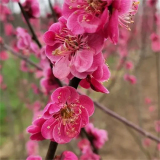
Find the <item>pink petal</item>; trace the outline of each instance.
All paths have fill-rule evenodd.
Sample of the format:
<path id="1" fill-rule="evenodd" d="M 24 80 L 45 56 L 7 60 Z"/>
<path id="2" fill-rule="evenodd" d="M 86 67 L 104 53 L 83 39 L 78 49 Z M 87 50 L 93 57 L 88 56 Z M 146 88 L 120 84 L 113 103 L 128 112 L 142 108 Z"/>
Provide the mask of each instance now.
<path id="1" fill-rule="evenodd" d="M 93 15 L 89 14 L 82 14 L 77 17 L 78 19 L 78 21 L 82 28 L 83 27 L 85 31 L 85 32 L 90 33 L 95 33 L 97 30 L 100 24 L 100 19 Z M 86 19 L 84 21 L 84 17 L 85 15 Z"/>
<path id="2" fill-rule="evenodd" d="M 63 6 L 62 13 L 65 18 L 68 19 L 68 18 L 72 13 L 76 11 L 76 9 L 72 7 L 71 9 L 70 6 L 66 3 L 64 3 Z"/>
<path id="3" fill-rule="evenodd" d="M 60 23 L 58 22 L 53 24 L 49 27 L 49 31 L 51 31 L 55 33 L 59 33 L 61 28 L 60 25 Z"/>
<path id="4" fill-rule="evenodd" d="M 46 139 L 53 139 L 54 138 L 53 135 L 53 130 L 55 126 L 57 123 L 57 122 L 53 117 L 51 118 L 45 122 L 42 126 L 41 130 L 42 136 Z"/>
<path id="5" fill-rule="evenodd" d="M 81 34 L 85 32 L 84 28 L 79 24 L 78 19 L 78 18 L 81 13 L 81 11 L 78 11 L 74 12 L 70 15 L 68 19 L 67 24 L 68 29 L 69 29 L 75 34 Z"/>
<path id="6" fill-rule="evenodd" d="M 92 78 L 91 81 L 91 88 L 96 91 L 98 92 L 107 93 L 108 95 L 109 92 L 101 83 L 96 80 L 97 79 Z"/>
<path id="7" fill-rule="evenodd" d="M 108 36 L 109 36 L 113 43 L 113 44 L 117 44 L 119 35 L 118 22 L 118 10 L 115 10 L 112 14 L 108 23 L 104 28 L 104 33 L 106 38 L 108 38 Z"/>
<path id="8" fill-rule="evenodd" d="M 51 96 L 52 101 L 56 103 L 66 103 L 68 99 L 71 94 L 69 89 L 66 87 L 61 87 L 57 89 L 56 89 Z"/>
<path id="9" fill-rule="evenodd" d="M 80 82 L 80 86 L 84 88 L 89 89 L 90 87 L 90 83 L 88 82 L 86 78 L 84 80 L 83 78 Z"/>
<path id="10" fill-rule="evenodd" d="M 95 79 L 99 80 L 103 75 L 103 66 L 99 66 L 95 72 L 94 71 L 92 75 Z"/>
<path id="11" fill-rule="evenodd" d="M 97 54 L 102 51 L 104 43 L 104 35 L 103 37 L 102 32 L 98 32 L 98 33 L 89 34 L 88 39 L 88 46 L 94 49 L 95 50 L 95 54 Z"/>
<path id="12" fill-rule="evenodd" d="M 56 142 L 62 144 L 67 143 L 71 141 L 71 137 L 70 139 L 66 134 L 64 130 L 65 130 L 65 126 L 63 124 L 59 125 L 61 124 L 57 124 L 54 128 L 53 132 L 53 136 Z"/>
<path id="13" fill-rule="evenodd" d="M 47 44 L 46 49 L 46 51 L 45 52 L 47 57 L 53 62 L 57 61 L 58 60 L 63 56 L 59 55 L 54 55 L 53 52 L 54 51 L 60 46 L 60 44 L 56 44 L 53 46 L 48 46 Z"/>
<path id="14" fill-rule="evenodd" d="M 106 81 L 110 78 L 111 74 L 109 69 L 107 65 L 104 64 L 103 67 L 103 75 L 99 80 L 102 82 Z"/>
<path id="15" fill-rule="evenodd" d="M 84 95 L 80 95 L 79 101 L 81 106 L 82 105 L 87 111 L 89 116 L 91 116 L 94 112 L 94 106 L 93 102 L 89 97 Z"/>
<path id="16" fill-rule="evenodd" d="M 53 72 L 54 76 L 60 79 L 64 79 L 65 78 L 69 75 L 70 71 L 70 69 L 68 57 L 63 57 L 58 61 L 56 62 L 53 68 Z"/>
<path id="17" fill-rule="evenodd" d="M 70 90 L 70 95 L 67 100 L 68 105 L 69 104 L 78 99 L 79 98 L 79 94 L 77 92 L 75 88 L 69 86 L 65 87 Z"/>
<path id="18" fill-rule="evenodd" d="M 91 66 L 93 62 L 93 51 L 91 50 L 81 50 L 77 52 L 76 55 L 74 63 L 75 66 L 77 71 L 79 72 L 83 72 L 88 70 Z"/>
<path id="19" fill-rule="evenodd" d="M 89 116 L 87 110 L 85 108 L 81 108 L 82 113 L 81 114 L 81 126 L 82 124 L 81 128 L 82 127 L 86 126 L 89 122 Z"/>
<path id="20" fill-rule="evenodd" d="M 56 43 L 54 42 L 55 40 L 55 33 L 51 31 L 48 31 L 44 34 L 43 39 L 47 46 L 48 45 L 52 46 Z"/>
<path id="21" fill-rule="evenodd" d="M 40 134 L 42 133 L 36 133 L 38 134 L 34 134 L 30 136 L 30 139 L 33 140 L 40 141 L 46 139 Z"/>
<path id="22" fill-rule="evenodd" d="M 37 126 L 32 126 L 34 125 L 30 126 L 27 128 L 27 132 L 30 133 L 37 133 L 41 131 L 41 128 Z"/>

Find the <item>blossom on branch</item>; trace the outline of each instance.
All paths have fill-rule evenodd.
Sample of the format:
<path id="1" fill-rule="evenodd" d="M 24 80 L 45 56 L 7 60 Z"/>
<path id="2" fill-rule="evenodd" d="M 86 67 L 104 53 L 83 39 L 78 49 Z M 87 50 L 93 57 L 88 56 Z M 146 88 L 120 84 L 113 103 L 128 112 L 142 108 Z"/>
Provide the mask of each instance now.
<path id="1" fill-rule="evenodd" d="M 46 139 L 53 139 L 58 143 L 67 143 L 70 141 L 80 133 L 81 128 L 86 126 L 89 122 L 89 117 L 93 114 L 94 110 L 94 106 L 92 100 L 88 97 L 84 95 L 79 95 L 75 89 L 71 87 L 67 86 L 68 87 L 62 87 L 57 89 L 51 96 L 51 101 L 44 109 L 44 113 L 42 117 L 46 120 L 42 126 L 41 133 L 42 131 L 42 136 Z"/>

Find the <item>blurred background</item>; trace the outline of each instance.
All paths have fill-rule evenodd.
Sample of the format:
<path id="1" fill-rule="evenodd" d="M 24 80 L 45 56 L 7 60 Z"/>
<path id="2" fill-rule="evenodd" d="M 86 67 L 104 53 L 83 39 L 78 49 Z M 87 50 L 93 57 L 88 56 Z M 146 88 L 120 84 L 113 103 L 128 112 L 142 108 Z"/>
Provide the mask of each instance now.
<path id="1" fill-rule="evenodd" d="M 160 125 L 160 105 L 158 108 L 158 100 L 160 100 L 158 89 L 160 70 L 160 0 L 140 0 L 140 5 L 137 13 L 134 18 L 134 23 L 130 25 L 131 32 L 120 26 L 120 35 L 118 45 L 114 45 L 107 39 L 103 52 L 107 63 L 111 72 L 111 78 L 105 85 L 111 93 L 109 94 L 98 93 L 91 90 L 86 90 L 79 87 L 79 89 L 108 108 L 149 132 L 158 137 L 160 130 L 156 130 Z M 26 144 L 29 139 L 29 134 L 26 133 L 26 129 L 31 123 L 34 115 L 32 110 L 36 107 L 42 109 L 47 104 L 48 96 L 41 87 L 40 82 L 43 73 L 35 72 L 35 68 L 8 51 L 1 48 L 0 53 L 0 114 L 0 160 L 7 160 L 25 159 L 27 157 L 26 148 Z M 108 140 L 103 148 L 99 152 L 103 160 L 160 160 L 160 148 L 157 143 L 141 135 L 125 125 L 106 114 L 97 108 L 90 120 L 97 128 L 104 129 L 108 132 Z M 29 31 L 24 19 L 16 2 L 11 2 L 6 5 L 9 9 L 8 13 L 4 14 L 1 3 L 0 20 L 0 35 L 8 46 L 13 47 L 13 50 L 25 56 L 35 63 L 39 64 L 39 57 L 24 50 L 19 50 L 16 46 L 17 42 L 16 31 L 16 27 L 23 27 Z M 49 5 L 48 0 L 39 0 L 41 15 L 40 19 L 32 19 L 31 23 L 39 39 L 43 45 L 42 36 L 53 22 Z M 80 153 L 77 147 L 78 139 L 74 139 L 71 143 L 58 146 L 57 154 L 65 150 L 70 150 L 79 155 Z M 43 157 L 45 157 L 49 143 L 47 140 L 39 142 L 39 154 Z M 57 16 L 61 14 L 61 7 L 63 0 L 51 1 Z M 58 7 L 57 11 L 55 7 Z"/>

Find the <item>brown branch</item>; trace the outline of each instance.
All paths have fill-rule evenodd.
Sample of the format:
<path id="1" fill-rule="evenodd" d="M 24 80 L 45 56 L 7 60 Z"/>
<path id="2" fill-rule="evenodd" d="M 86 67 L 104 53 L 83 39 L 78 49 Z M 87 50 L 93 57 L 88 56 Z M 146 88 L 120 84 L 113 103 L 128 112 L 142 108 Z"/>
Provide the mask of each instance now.
<path id="1" fill-rule="evenodd" d="M 104 106 L 95 101 L 94 102 L 94 103 L 96 106 L 107 114 L 123 123 L 128 126 L 130 127 L 141 134 L 142 135 L 149 138 L 154 141 L 160 143 L 160 138 L 156 137 L 148 132 L 147 132 L 138 126 L 133 123 L 129 121 L 125 118 L 120 116 L 116 113 L 112 111 Z"/>
<path id="2" fill-rule="evenodd" d="M 15 52 L 11 47 L 6 44 L 3 44 L 3 47 L 9 51 L 10 51 L 10 53 L 14 55 L 23 60 L 34 67 L 39 70 L 42 70 L 42 68 L 40 67 L 35 63 L 30 60 L 26 57 L 22 55 Z"/>
<path id="3" fill-rule="evenodd" d="M 56 22 L 57 22 L 57 19 L 56 14 L 52 6 L 51 1 L 52 0 L 48 0 L 50 8 L 52 13 L 53 21 Z"/>
<path id="4" fill-rule="evenodd" d="M 31 25 L 29 21 L 29 19 L 24 9 L 23 8 L 23 7 L 19 1 L 18 4 L 24 17 L 27 24 L 29 28 L 32 35 L 33 40 L 36 42 L 40 49 L 42 46 L 39 41 Z"/>

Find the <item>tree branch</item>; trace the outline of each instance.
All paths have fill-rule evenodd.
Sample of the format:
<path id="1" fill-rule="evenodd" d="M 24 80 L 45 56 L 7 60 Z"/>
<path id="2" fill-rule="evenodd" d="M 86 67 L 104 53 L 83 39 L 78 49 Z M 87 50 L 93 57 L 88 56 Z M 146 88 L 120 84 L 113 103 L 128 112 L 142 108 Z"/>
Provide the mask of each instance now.
<path id="1" fill-rule="evenodd" d="M 52 13 L 53 21 L 56 22 L 57 22 L 57 19 L 56 14 L 52 6 L 51 1 L 52 0 L 48 0 L 50 8 Z"/>
<path id="2" fill-rule="evenodd" d="M 39 41 L 31 25 L 29 21 L 29 19 L 24 9 L 23 8 L 23 7 L 19 1 L 18 4 L 24 17 L 29 28 L 32 35 L 33 40 L 36 42 L 40 49 L 42 46 Z"/>
<path id="3" fill-rule="evenodd" d="M 104 106 L 95 101 L 94 100 L 94 104 L 100 109 L 112 117 L 118 120 L 126 125 L 130 127 L 144 136 L 149 138 L 154 141 L 160 143 L 160 138 L 156 137 L 153 135 L 147 132 L 138 126 L 129 121 L 125 118 L 120 116 L 116 113 L 110 110 Z"/>
<path id="4" fill-rule="evenodd" d="M 42 70 L 42 68 L 40 67 L 35 63 L 30 60 L 26 57 L 22 55 L 15 52 L 11 47 L 6 44 L 3 44 L 3 47 L 9 51 L 10 51 L 10 53 L 14 55 L 23 60 L 34 67 L 39 70 Z"/>

